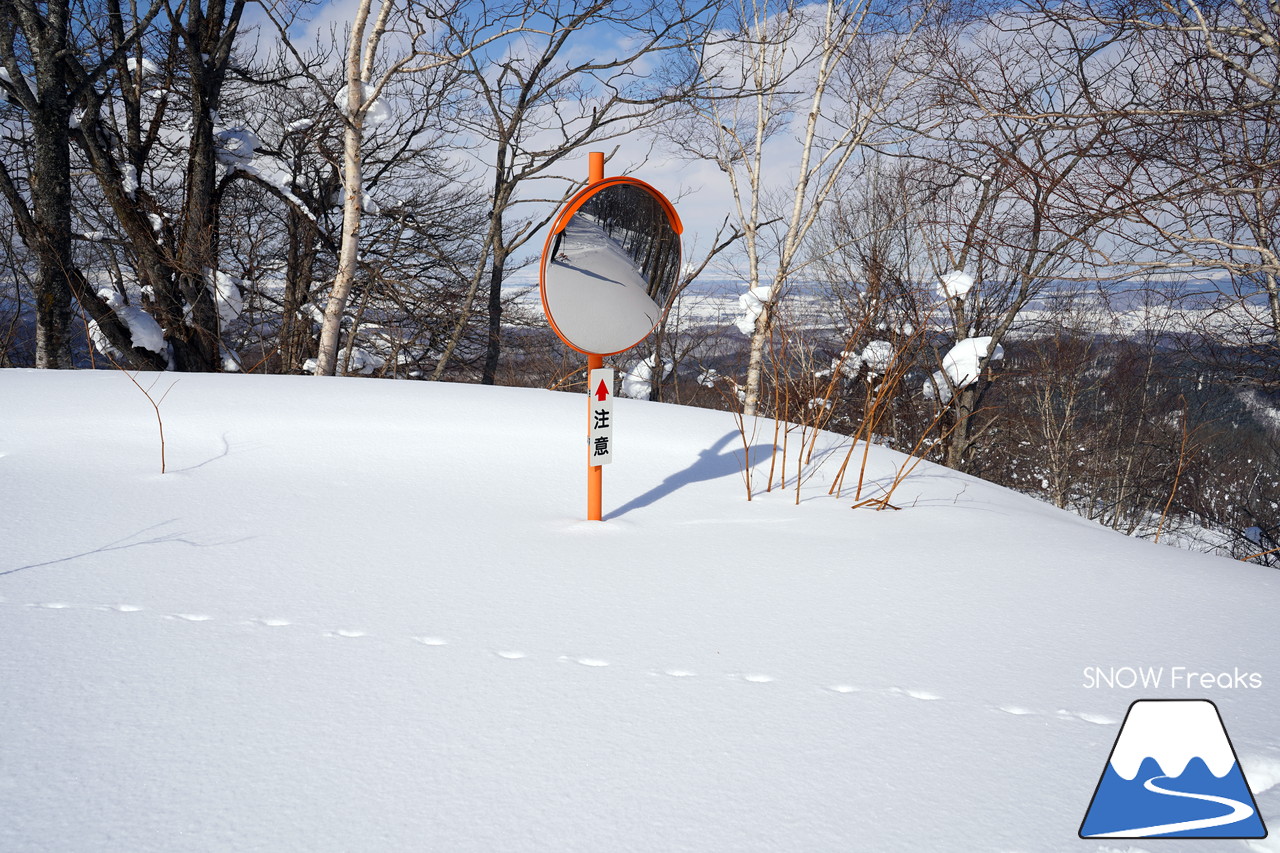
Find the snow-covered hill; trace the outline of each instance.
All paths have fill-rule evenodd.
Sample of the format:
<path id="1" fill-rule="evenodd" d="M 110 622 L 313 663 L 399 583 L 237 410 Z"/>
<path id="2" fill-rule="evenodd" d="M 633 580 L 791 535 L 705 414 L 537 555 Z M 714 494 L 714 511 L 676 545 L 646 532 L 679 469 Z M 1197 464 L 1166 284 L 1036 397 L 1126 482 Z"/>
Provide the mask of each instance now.
<path id="1" fill-rule="evenodd" d="M 796 507 L 792 491 L 743 497 L 739 435 L 730 415 L 624 399 L 615 404 L 616 463 L 605 469 L 605 522 L 584 522 L 585 399 L 574 394 L 427 383 L 242 376 L 160 376 L 168 472 L 162 475 L 155 412 L 123 373 L 0 371 L 0 851 L 662 851 L 1078 851 L 1187 849 L 1186 843 L 1081 841 L 1076 835 L 1129 703 L 1138 698 L 1210 698 L 1217 704 L 1266 821 L 1280 823 L 1280 639 L 1275 630 L 1280 572 L 1136 541 L 995 486 L 925 464 L 895 494 L 901 512 L 857 510 L 825 494 L 838 459 L 819 469 Z M 888 477 L 899 457 L 877 448 L 871 476 Z M 1194 841 L 1197 850 L 1249 850 L 1246 841 Z M 1151 686 L 1121 687 L 1142 666 Z M 1274 838 L 1251 849 L 1280 850 Z"/>

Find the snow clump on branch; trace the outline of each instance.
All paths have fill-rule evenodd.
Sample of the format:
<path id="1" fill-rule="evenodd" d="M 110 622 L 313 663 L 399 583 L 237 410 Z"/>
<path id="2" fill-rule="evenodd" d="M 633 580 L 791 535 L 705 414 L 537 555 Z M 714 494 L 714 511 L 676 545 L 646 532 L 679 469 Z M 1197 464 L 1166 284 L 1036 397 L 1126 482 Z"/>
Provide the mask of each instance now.
<path id="1" fill-rule="evenodd" d="M 745 335 L 753 335 L 758 318 L 771 298 L 771 287 L 760 287 L 740 295 L 738 300 L 740 309 L 742 313 L 734 322 L 739 331 Z"/>
<path id="2" fill-rule="evenodd" d="M 375 126 L 383 124 L 391 120 L 392 116 L 392 110 L 383 99 L 379 98 L 366 105 L 364 122 L 366 126 Z M 334 103 L 344 115 L 349 115 L 348 94 L 348 86 L 344 85 L 340 88 L 335 96 Z M 364 90 L 370 88 L 370 81 L 364 80 L 361 87 Z M 364 91 L 360 95 L 360 100 L 364 103 Z"/>
<path id="3" fill-rule="evenodd" d="M 144 57 L 141 60 L 131 57 L 126 60 L 126 68 L 130 75 L 135 74 L 141 67 L 142 77 L 145 82 L 149 78 L 159 76 L 161 72 L 160 67 L 151 59 Z"/>
<path id="4" fill-rule="evenodd" d="M 252 163 L 257 149 L 262 143 L 252 131 L 242 127 L 215 129 L 216 158 L 222 164 L 232 169 L 242 169 Z"/>
<path id="5" fill-rule="evenodd" d="M 815 372 L 816 379 L 830 376 L 834 371 L 838 371 L 843 378 L 852 379 L 857 377 L 865 366 L 867 373 L 866 378 L 868 382 L 886 373 L 895 356 L 895 348 L 890 342 L 881 340 L 868 341 L 861 353 L 845 351 L 833 360 L 830 368 Z"/>
<path id="6" fill-rule="evenodd" d="M 636 364 L 627 372 L 622 381 L 621 396 L 636 399 L 647 399 L 651 396 L 653 385 L 653 376 L 656 365 L 656 359 L 654 355 L 650 355 Z M 663 365 L 662 378 L 669 376 L 675 365 L 670 361 L 664 360 Z"/>
<path id="7" fill-rule="evenodd" d="M 940 277 L 941 289 L 945 297 L 949 299 L 964 299 L 975 283 L 974 277 L 966 272 L 957 270 L 945 274 Z"/>
<path id="8" fill-rule="evenodd" d="M 123 295 L 113 288 L 107 287 L 98 291 L 98 295 L 125 325 L 129 329 L 133 347 L 167 355 L 168 347 L 164 337 L 164 331 L 153 317 L 139 307 L 126 303 Z M 119 357 L 123 355 L 110 342 L 95 321 L 91 320 L 88 325 L 90 336 L 96 350 L 105 355 Z"/>
<path id="9" fill-rule="evenodd" d="M 943 358 L 941 370 L 934 372 L 931 378 L 924 383 L 923 392 L 925 399 L 933 399 L 936 395 L 942 404 L 948 403 L 952 395 L 952 389 L 961 389 L 975 382 L 979 376 L 982 360 L 990 353 L 990 361 L 1003 360 L 1005 350 L 999 345 L 995 345 L 992 351 L 992 337 L 984 336 L 965 339 L 957 342 Z"/>
<path id="10" fill-rule="evenodd" d="M 223 324 L 228 324 L 235 320 L 243 312 L 243 299 L 240 287 L 241 281 L 221 271 L 216 271 L 205 268 L 205 277 L 218 310 L 220 319 Z"/>

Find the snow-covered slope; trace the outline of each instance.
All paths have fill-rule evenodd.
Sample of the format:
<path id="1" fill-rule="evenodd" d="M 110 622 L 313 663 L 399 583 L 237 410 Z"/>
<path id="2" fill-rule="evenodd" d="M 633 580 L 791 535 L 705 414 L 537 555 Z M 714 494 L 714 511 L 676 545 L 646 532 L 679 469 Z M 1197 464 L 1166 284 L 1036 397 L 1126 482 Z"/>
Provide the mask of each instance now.
<path id="1" fill-rule="evenodd" d="M 1061 851 L 1125 849 L 1075 836 L 1130 701 L 1141 698 L 1213 698 L 1267 820 L 1280 822 L 1280 640 L 1274 628 L 1280 581 L 1275 571 L 1131 540 L 1029 499 L 926 463 L 894 495 L 901 512 L 857 511 L 825 494 L 838 459 L 818 470 L 796 507 L 792 491 L 744 497 L 738 435 L 730 415 L 629 400 L 615 403 L 616 463 L 605 469 L 605 523 L 584 522 L 585 401 L 576 394 L 425 383 L 244 376 L 160 376 L 168 471 L 162 476 L 155 411 L 122 373 L 0 371 L 0 851 L 489 851 L 498 850 Z M 1163 667 L 1159 688 L 1101 687 L 1092 668 Z M 1173 671 L 1257 674 L 1259 687 L 1169 683 Z M 871 475 L 885 478 L 899 457 L 877 450 Z M 1244 841 L 1195 841 L 1196 850 L 1245 850 Z M 1131 850 L 1187 850 L 1176 842 L 1137 841 Z"/>

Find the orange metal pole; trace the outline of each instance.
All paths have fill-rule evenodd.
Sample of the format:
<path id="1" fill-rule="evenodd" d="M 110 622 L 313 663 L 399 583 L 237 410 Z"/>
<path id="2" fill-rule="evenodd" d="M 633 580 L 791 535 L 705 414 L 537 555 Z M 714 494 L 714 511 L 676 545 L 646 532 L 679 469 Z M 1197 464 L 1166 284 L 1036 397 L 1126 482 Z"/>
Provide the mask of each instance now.
<path id="1" fill-rule="evenodd" d="M 588 499 L 587 520 L 602 520 L 602 466 L 592 466 L 588 465 L 587 490 Z M 595 183 L 604 179 L 604 163 L 605 157 L 603 152 L 589 152 L 589 183 Z M 602 368 L 604 364 L 603 355 L 588 354 L 588 379 L 591 370 Z M 592 393 L 589 386 L 588 393 Z"/>
<path id="2" fill-rule="evenodd" d="M 588 465 L 587 478 L 587 520 L 602 521 L 602 466 L 594 466 Z M 603 355 L 588 354 L 588 378 L 591 370 L 604 367 Z M 588 433 L 590 430 L 590 423 L 588 419 Z M 590 408 L 587 416 L 590 418 Z"/>

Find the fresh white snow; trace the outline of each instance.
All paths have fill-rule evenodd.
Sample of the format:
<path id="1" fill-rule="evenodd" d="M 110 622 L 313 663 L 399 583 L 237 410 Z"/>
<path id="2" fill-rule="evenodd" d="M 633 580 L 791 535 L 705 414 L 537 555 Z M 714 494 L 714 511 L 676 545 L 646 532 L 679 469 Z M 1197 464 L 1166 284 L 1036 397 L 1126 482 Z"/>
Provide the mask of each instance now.
<path id="1" fill-rule="evenodd" d="M 762 494 L 773 422 L 747 423 L 758 493 L 745 501 L 740 436 L 730 414 L 624 399 L 614 402 L 615 462 L 604 470 L 604 522 L 585 522 L 585 394 L 434 383 L 253 376 L 159 375 L 168 474 L 161 474 L 156 411 L 120 372 L 1 370 L 0 383 L 0 721 L 0 850 L 9 851 L 911 851 L 1107 851 L 1117 847 L 1076 835 L 1129 703 L 1138 698 L 1211 698 L 1218 706 L 1266 820 L 1280 820 L 1280 750 L 1275 691 L 1280 681 L 1280 572 L 1128 538 L 1026 497 L 924 462 L 893 495 L 900 512 L 860 510 L 826 493 L 844 449 L 824 436 L 797 506 L 793 487 Z M 1088 687 L 1085 668 L 1144 665 L 1260 674 L 1258 689 Z M 1276 851 L 1276 841 L 1141 842 L 1138 851 Z M 872 491 L 888 482 L 903 457 L 875 446 L 867 467 Z"/>
<path id="2" fill-rule="evenodd" d="M 224 325 L 232 322 L 243 312 L 243 297 L 239 287 L 240 281 L 220 270 L 211 270 L 206 268 L 204 272 L 211 293 L 214 299 L 221 321 Z"/>
<path id="3" fill-rule="evenodd" d="M 771 298 L 772 288 L 767 286 L 763 286 L 753 289 L 749 289 L 738 297 L 739 316 L 733 321 L 741 334 L 749 336 L 753 334 L 758 318 Z"/>
<path id="4" fill-rule="evenodd" d="M 133 57 L 129 57 L 126 61 L 126 68 L 129 73 L 133 74 L 137 72 L 140 65 L 142 75 L 144 80 L 149 77 L 157 76 L 161 73 L 159 67 L 154 61 L 144 56 L 140 61 Z"/>
<path id="5" fill-rule="evenodd" d="M 164 337 L 164 332 L 157 321 L 148 313 L 136 305 L 126 304 L 123 296 L 113 288 L 103 288 L 98 291 L 98 296 L 103 299 L 130 331 L 132 346 L 158 353 L 167 353 L 167 343 Z M 98 352 L 120 355 L 110 343 L 101 331 L 96 322 L 91 320 L 88 324 L 91 339 Z"/>
<path id="6" fill-rule="evenodd" d="M 138 173 L 136 167 L 131 163 L 121 163 L 119 167 L 121 171 L 122 183 L 122 189 L 130 199 L 135 199 L 139 186 Z"/>
<path id="7" fill-rule="evenodd" d="M 254 132 L 244 127 L 217 127 L 214 133 L 216 147 L 215 156 L 220 163 L 232 169 L 244 169 L 252 164 L 257 150 L 262 144 Z"/>
<path id="8" fill-rule="evenodd" d="M 975 278 L 970 274 L 960 270 L 944 273 L 940 278 L 940 286 L 944 296 L 949 299 L 964 299 L 975 284 Z"/>
<path id="9" fill-rule="evenodd" d="M 925 381 L 922 391 L 926 399 L 933 399 L 936 394 L 943 404 L 950 400 L 953 388 L 960 389 L 978 380 L 983 359 L 989 356 L 992 361 L 1003 359 L 1004 353 L 1003 347 L 997 344 L 992 348 L 992 336 L 970 337 L 956 342 L 943 358 L 941 370 L 934 372 L 931 378 Z"/>
<path id="10" fill-rule="evenodd" d="M 653 385 L 653 379 L 657 358 L 656 354 L 652 354 L 640 360 L 625 373 L 622 379 L 621 395 L 635 399 L 648 399 L 652 393 Z M 663 360 L 662 378 L 669 376 L 674 367 L 674 363 L 668 360 Z"/>
<path id="11" fill-rule="evenodd" d="M 374 127 L 389 122 L 394 116 L 392 109 L 385 101 L 380 98 L 367 104 L 364 122 L 366 127 Z M 349 89 L 347 85 L 343 85 L 335 95 L 334 102 L 344 115 L 348 113 L 349 105 L 348 101 Z M 367 93 L 364 89 L 373 88 L 369 80 L 363 80 L 362 85 L 361 98 L 363 102 L 367 102 Z"/>
<path id="12" fill-rule="evenodd" d="M 866 365 L 871 375 L 876 376 L 884 374 L 888 369 L 894 358 L 896 351 L 894 347 L 890 342 L 882 340 L 868 341 L 859 357 L 859 362 Z"/>

